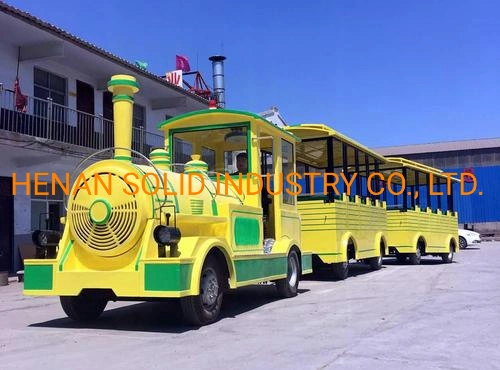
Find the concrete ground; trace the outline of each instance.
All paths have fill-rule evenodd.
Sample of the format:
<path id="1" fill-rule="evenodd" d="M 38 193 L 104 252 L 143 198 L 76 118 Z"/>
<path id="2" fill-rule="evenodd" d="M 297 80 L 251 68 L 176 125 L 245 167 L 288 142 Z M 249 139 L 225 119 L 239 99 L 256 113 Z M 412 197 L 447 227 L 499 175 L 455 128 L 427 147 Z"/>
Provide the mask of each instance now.
<path id="1" fill-rule="evenodd" d="M 178 323 L 180 319 L 177 302 L 157 303 L 111 303 L 98 321 L 89 325 L 76 324 L 65 317 L 56 297 L 24 297 L 19 282 L 0 288 L 0 369 L 150 369 L 227 368 L 250 369 L 286 368 L 309 369 L 329 368 L 420 369 L 500 369 L 500 242 L 489 242 L 463 251 L 455 256 L 454 264 L 442 265 L 437 258 L 426 257 L 420 266 L 400 265 L 388 258 L 382 271 L 372 272 L 364 265 L 353 266 L 351 278 L 341 282 L 309 278 L 301 282 L 299 296 L 292 299 L 278 300 L 273 286 L 258 286 L 241 289 L 225 297 L 222 320 L 212 325 L 195 330 Z"/>

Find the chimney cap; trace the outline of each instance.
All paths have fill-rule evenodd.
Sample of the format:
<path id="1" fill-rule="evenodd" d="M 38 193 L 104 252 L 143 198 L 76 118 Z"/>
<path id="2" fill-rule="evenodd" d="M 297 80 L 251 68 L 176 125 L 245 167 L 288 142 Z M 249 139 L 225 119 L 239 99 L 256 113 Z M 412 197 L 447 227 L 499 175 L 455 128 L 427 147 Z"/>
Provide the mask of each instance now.
<path id="1" fill-rule="evenodd" d="M 219 55 L 216 55 L 209 57 L 209 60 L 213 62 L 223 61 L 227 58 L 225 56 Z"/>

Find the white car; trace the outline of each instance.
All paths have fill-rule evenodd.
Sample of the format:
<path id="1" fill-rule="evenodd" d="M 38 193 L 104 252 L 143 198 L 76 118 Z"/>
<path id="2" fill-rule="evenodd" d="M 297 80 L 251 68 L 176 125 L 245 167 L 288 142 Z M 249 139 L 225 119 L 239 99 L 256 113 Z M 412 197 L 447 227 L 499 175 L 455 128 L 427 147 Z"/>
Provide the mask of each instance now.
<path id="1" fill-rule="evenodd" d="M 460 249 L 464 249 L 470 246 L 468 245 L 481 243 L 481 241 L 480 234 L 476 232 L 469 230 L 462 229 L 458 229 L 459 235 L 459 241 Z"/>

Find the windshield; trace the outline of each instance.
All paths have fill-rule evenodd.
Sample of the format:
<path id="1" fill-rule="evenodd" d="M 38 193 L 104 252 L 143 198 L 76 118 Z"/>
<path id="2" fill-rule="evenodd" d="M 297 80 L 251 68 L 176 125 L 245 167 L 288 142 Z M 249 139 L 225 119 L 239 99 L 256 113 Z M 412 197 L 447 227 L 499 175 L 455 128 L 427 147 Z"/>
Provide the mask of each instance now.
<path id="1" fill-rule="evenodd" d="M 201 160 L 207 163 L 209 172 L 214 172 L 227 173 L 236 175 L 240 173 L 246 174 L 249 170 L 248 149 L 248 129 L 246 125 L 237 125 L 221 128 L 192 129 L 188 131 L 178 132 L 172 133 L 172 151 L 173 155 L 172 162 L 174 166 L 173 170 L 177 172 L 182 172 L 184 164 L 191 160 L 191 155 L 196 154 L 201 155 Z"/>

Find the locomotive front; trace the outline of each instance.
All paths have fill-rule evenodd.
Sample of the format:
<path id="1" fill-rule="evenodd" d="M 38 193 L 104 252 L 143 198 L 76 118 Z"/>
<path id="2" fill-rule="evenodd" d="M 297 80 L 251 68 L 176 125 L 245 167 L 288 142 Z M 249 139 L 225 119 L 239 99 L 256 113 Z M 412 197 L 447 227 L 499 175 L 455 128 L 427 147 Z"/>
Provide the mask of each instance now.
<path id="1" fill-rule="evenodd" d="M 184 175 L 169 171 L 169 154 L 163 149 L 153 149 L 147 166 L 133 163 L 131 150 L 133 97 L 138 90 L 138 85 L 134 77 L 116 74 L 108 83 L 108 88 L 113 94 L 115 124 L 114 129 L 115 145 L 113 158 L 95 162 L 80 172 L 68 196 L 66 217 L 61 220 L 66 224 L 62 237 L 54 241 L 54 235 L 45 231 L 35 233 L 34 240 L 44 251 L 39 258 L 25 261 L 25 280 L 24 293 L 30 295 L 52 295 L 61 296 L 61 303 L 67 315 L 76 320 L 85 320 L 97 317 L 103 310 L 108 300 L 182 297 L 199 294 L 201 265 L 196 256 L 210 248 L 211 238 L 224 234 L 224 217 L 214 217 L 216 207 L 213 195 L 206 186 L 194 197 L 177 195 L 187 192 L 187 183 L 180 177 Z M 239 200 L 225 197 L 225 204 L 239 204 Z M 197 160 L 186 167 L 186 172 L 203 162 Z M 196 223 L 191 219 L 196 214 Z M 221 252 L 217 258 L 224 258 Z"/>

